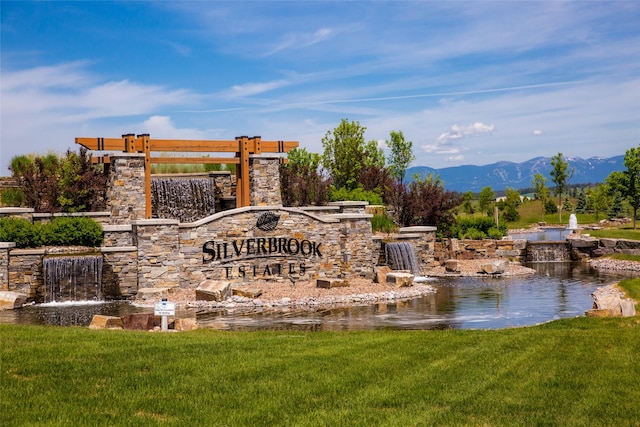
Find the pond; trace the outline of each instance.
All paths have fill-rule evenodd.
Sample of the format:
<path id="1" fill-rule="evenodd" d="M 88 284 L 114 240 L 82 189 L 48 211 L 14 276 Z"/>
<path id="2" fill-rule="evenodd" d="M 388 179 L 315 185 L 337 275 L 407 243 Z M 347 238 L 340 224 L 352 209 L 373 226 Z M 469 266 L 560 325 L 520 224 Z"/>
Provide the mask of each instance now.
<path id="1" fill-rule="evenodd" d="M 277 330 L 340 331 L 391 329 L 399 330 L 456 329 L 495 329 L 533 325 L 556 319 L 579 316 L 592 307 L 593 302 L 590 295 L 597 287 L 620 281 L 623 274 L 599 273 L 582 263 L 537 263 L 530 266 L 537 271 L 534 275 L 519 277 L 491 278 L 437 278 L 428 283 L 437 288 L 437 293 L 398 302 L 327 309 L 314 312 L 294 309 L 265 313 L 197 312 L 193 310 L 177 311 L 178 317 L 196 317 L 200 327 L 233 331 Z M 0 311 L 0 323 L 82 326 L 87 326 L 95 314 L 122 316 L 135 312 L 152 312 L 153 308 L 136 306 L 121 302 L 74 304 L 67 303 L 34 305 L 17 310 Z"/>
<path id="2" fill-rule="evenodd" d="M 513 239 L 522 239 L 530 241 L 564 241 L 568 235 L 572 234 L 572 230 L 565 227 L 563 228 L 546 228 L 535 231 L 528 232 L 514 233 L 509 233 L 509 236 Z"/>

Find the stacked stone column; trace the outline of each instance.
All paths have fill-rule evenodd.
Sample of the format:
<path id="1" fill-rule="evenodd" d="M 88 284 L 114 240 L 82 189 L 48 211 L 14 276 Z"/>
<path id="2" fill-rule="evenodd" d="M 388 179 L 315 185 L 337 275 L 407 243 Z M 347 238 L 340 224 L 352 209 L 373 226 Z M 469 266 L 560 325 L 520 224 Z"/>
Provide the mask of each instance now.
<path id="1" fill-rule="evenodd" d="M 107 209 L 111 212 L 110 224 L 130 224 L 133 220 L 145 219 L 146 213 L 144 154 L 134 153 L 121 153 L 110 155 L 110 168 L 107 186 Z"/>
<path id="2" fill-rule="evenodd" d="M 274 155 L 261 154 L 259 155 L 250 155 L 249 160 L 250 201 L 250 206 L 282 206 L 282 201 L 280 187 L 279 162 L 280 156 Z"/>

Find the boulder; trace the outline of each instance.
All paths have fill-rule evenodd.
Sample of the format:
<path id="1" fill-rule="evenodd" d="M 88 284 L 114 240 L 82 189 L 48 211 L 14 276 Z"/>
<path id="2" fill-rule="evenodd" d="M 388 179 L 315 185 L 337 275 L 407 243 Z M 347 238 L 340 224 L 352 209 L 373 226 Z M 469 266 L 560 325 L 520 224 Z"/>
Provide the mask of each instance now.
<path id="1" fill-rule="evenodd" d="M 316 280 L 316 287 L 319 288 L 329 289 L 339 287 L 349 287 L 349 283 L 347 280 L 334 278 L 320 278 Z"/>
<path id="2" fill-rule="evenodd" d="M 254 299 L 260 297 L 263 293 L 262 289 L 257 288 L 249 286 L 232 286 L 231 291 L 232 295 L 235 295 Z"/>
<path id="3" fill-rule="evenodd" d="M 625 294 L 618 288 L 614 285 L 608 285 L 610 286 L 601 287 L 595 290 L 591 295 L 594 301 L 593 309 L 586 313 L 588 315 L 594 316 L 594 313 L 589 312 L 597 312 L 598 317 L 609 317 L 632 316 L 636 316 L 635 301 L 629 298 L 624 298 Z"/>
<path id="4" fill-rule="evenodd" d="M 215 280 L 204 280 L 196 289 L 196 300 L 207 301 L 216 301 L 218 302 L 223 301 L 231 295 L 231 283 L 227 281 Z"/>
<path id="5" fill-rule="evenodd" d="M 592 309 L 590 310 L 585 311 L 585 315 L 588 317 L 613 317 L 614 315 L 611 309 Z"/>
<path id="6" fill-rule="evenodd" d="M 8 310 L 21 308 L 26 302 L 26 295 L 17 292 L 11 291 L 0 291 L 0 310 Z"/>
<path id="7" fill-rule="evenodd" d="M 636 314 L 635 305 L 635 301 L 631 299 L 621 299 L 620 303 L 622 315 L 624 317 L 628 317 L 635 316 Z"/>
<path id="8" fill-rule="evenodd" d="M 185 318 L 181 319 L 175 319 L 174 322 L 174 330 L 179 331 L 189 331 L 193 330 L 198 329 L 198 326 L 195 318 Z"/>
<path id="9" fill-rule="evenodd" d="M 506 260 L 498 260 L 490 262 L 480 264 L 480 272 L 482 273 L 489 274 L 493 275 L 502 274 L 508 269 L 509 262 Z"/>
<path id="10" fill-rule="evenodd" d="M 386 283 L 386 277 L 388 273 L 392 271 L 392 269 L 388 266 L 381 266 L 375 268 L 374 282 L 377 283 Z"/>
<path id="11" fill-rule="evenodd" d="M 445 261 L 445 271 L 448 272 L 458 273 L 461 271 L 461 267 L 460 262 L 456 259 L 449 259 Z"/>
<path id="12" fill-rule="evenodd" d="M 160 320 L 152 313 L 135 313 L 122 317 L 122 323 L 123 329 L 128 330 L 152 330 L 156 326 L 160 325 Z"/>
<path id="13" fill-rule="evenodd" d="M 415 276 L 410 273 L 397 271 L 393 271 L 388 273 L 386 277 L 386 283 L 396 287 L 408 287 L 412 286 Z"/>
<path id="14" fill-rule="evenodd" d="M 94 315 L 91 323 L 89 326 L 90 329 L 122 329 L 123 325 L 122 318 L 113 316 L 99 315 Z"/>

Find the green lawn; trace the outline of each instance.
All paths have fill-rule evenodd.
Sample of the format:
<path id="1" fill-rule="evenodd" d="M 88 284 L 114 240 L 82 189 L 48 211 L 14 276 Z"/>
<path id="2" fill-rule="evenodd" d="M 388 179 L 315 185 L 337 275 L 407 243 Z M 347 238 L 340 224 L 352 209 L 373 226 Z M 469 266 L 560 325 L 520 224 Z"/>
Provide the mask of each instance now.
<path id="1" fill-rule="evenodd" d="M 95 331 L 83 328 L 0 325 L 0 404 L 0 424 L 4 426 L 46 425 L 73 426 L 164 425 L 187 426 L 250 426 L 273 425 L 306 426 L 394 426 L 435 425 L 522 426 L 640 426 L 640 363 L 640 318 L 618 319 L 567 319 L 534 327 L 488 331 L 387 331 L 334 333 L 264 332 L 235 333 L 207 330 L 179 333 L 158 333 L 119 331 Z"/>

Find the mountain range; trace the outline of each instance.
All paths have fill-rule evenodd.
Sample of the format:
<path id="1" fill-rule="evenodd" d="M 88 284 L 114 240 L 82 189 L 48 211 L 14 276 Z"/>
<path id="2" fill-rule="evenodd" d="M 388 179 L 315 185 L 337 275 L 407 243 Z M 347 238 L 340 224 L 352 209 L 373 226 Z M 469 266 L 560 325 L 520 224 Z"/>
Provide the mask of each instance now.
<path id="1" fill-rule="evenodd" d="M 417 174 L 422 177 L 431 174 L 439 177 L 444 183 L 445 189 L 454 191 L 463 192 L 471 191 L 477 193 L 483 188 L 489 186 L 495 191 L 504 190 L 508 187 L 518 190 L 532 187 L 533 178 L 536 173 L 540 173 L 547 178 L 547 187 L 551 188 L 555 186 L 550 175 L 552 168 L 550 157 L 537 157 L 521 163 L 503 161 L 483 166 L 467 165 L 437 169 L 423 166 L 410 167 L 405 174 L 410 179 Z M 602 183 L 612 171 L 624 171 L 624 155 L 607 158 L 593 157 L 586 159 L 577 157 L 564 159 L 569 165 L 568 170 L 575 170 L 568 184 Z"/>

